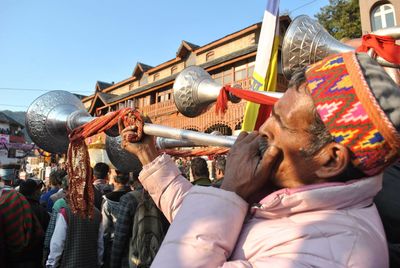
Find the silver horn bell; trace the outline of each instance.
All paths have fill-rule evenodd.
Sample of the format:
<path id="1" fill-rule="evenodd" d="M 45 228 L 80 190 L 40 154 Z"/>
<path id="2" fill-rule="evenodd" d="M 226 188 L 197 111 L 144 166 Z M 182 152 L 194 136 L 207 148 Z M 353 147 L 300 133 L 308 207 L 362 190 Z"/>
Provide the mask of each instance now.
<path id="1" fill-rule="evenodd" d="M 85 109 L 81 101 L 74 95 L 66 91 L 51 91 L 42 95 L 32 102 L 27 111 L 25 123 L 28 133 L 34 143 L 47 152 L 56 153 L 66 153 L 69 143 L 68 134 L 74 129 L 94 119 Z M 119 170 L 123 172 L 137 171 L 142 166 L 137 157 L 124 151 L 120 146 L 114 146 L 119 141 L 114 141 L 112 150 L 108 149 L 106 144 L 106 150 L 109 158 L 113 165 Z"/>
<path id="2" fill-rule="evenodd" d="M 301 15 L 294 19 L 287 30 L 283 40 L 282 51 L 282 63 L 284 76 L 289 80 L 294 70 L 299 68 L 303 68 L 324 58 L 332 54 L 354 50 L 353 47 L 345 45 L 334 38 L 316 21 L 305 15 Z"/>
<path id="3" fill-rule="evenodd" d="M 223 86 L 219 84 L 212 79 L 210 74 L 200 67 L 196 66 L 190 66 L 181 71 L 174 82 L 173 89 L 173 93 L 175 104 L 179 112 L 188 117 L 195 117 L 205 112 L 212 103 L 216 101 L 222 87 Z M 241 100 L 229 93 L 228 97 L 231 102 L 237 103 Z"/>
<path id="4" fill-rule="evenodd" d="M 328 56 L 333 54 L 346 52 L 355 50 L 354 48 L 340 42 L 333 37 L 316 21 L 305 15 L 302 15 L 295 18 L 289 26 L 284 36 L 282 48 L 282 59 L 283 73 L 286 78 L 289 79 L 295 69 L 302 68 L 321 60 Z M 383 29 L 373 32 L 373 34 L 385 36 L 390 36 L 396 39 L 400 39 L 400 27 L 393 27 Z M 377 62 L 383 66 L 390 67 L 399 68 L 400 66 L 389 62 L 379 56 L 375 58 Z"/>
<path id="5" fill-rule="evenodd" d="M 204 113 L 208 110 L 209 106 L 216 101 L 220 93 L 222 86 L 213 80 L 210 74 L 209 74 L 202 68 L 198 66 L 190 66 L 181 71 L 174 82 L 173 89 L 174 102 L 179 112 L 188 117 L 195 117 Z M 257 91 L 259 93 L 273 97 L 279 98 L 284 94 L 280 92 Z M 228 92 L 228 100 L 234 103 L 238 103 L 241 99 Z M 234 85 L 237 89 L 241 85 Z"/>

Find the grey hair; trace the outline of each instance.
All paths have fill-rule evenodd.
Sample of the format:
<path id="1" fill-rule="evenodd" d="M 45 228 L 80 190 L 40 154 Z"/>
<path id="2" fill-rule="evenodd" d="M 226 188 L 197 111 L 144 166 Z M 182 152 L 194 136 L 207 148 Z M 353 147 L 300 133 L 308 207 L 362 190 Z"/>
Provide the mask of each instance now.
<path id="1" fill-rule="evenodd" d="M 301 151 L 304 157 L 309 158 L 313 156 L 322 148 L 327 144 L 333 141 L 333 138 L 325 126 L 322 120 L 315 107 L 313 109 L 313 119 L 311 124 L 307 132 L 311 135 L 311 141 L 309 146 Z M 298 90 L 300 86 L 307 82 L 305 74 L 305 69 L 298 69 L 294 71 L 294 72 L 289 83 L 289 87 L 294 87 Z"/>
<path id="2" fill-rule="evenodd" d="M 315 107 L 313 107 L 313 121 L 309 127 L 308 131 L 311 137 L 311 141 L 309 146 L 301 151 L 304 157 L 309 158 L 313 157 L 318 152 L 327 144 L 335 141 L 333 136 L 330 133 L 324 124 L 320 116 Z M 332 181 L 338 181 L 343 182 L 354 179 L 358 179 L 366 176 L 362 171 L 355 167 L 351 160 L 348 165 L 344 171 L 340 174 L 334 178 L 332 178 Z M 289 83 L 289 87 L 296 87 L 297 90 L 302 85 L 307 82 L 304 69 L 300 69 L 295 71 Z M 351 150 L 349 154 L 352 154 Z"/>

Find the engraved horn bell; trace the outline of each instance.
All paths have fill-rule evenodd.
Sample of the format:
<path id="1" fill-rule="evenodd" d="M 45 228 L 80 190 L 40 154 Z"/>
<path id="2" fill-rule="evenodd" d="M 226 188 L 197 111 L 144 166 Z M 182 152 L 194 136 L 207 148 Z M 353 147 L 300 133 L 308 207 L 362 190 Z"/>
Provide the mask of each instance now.
<path id="1" fill-rule="evenodd" d="M 286 78 L 289 79 L 296 68 L 303 68 L 324 58 L 332 54 L 345 52 L 354 50 L 354 48 L 340 42 L 333 37 L 316 21 L 305 15 L 302 15 L 295 18 L 289 26 L 283 39 L 282 52 L 282 61 L 283 73 Z"/>
<path id="2" fill-rule="evenodd" d="M 333 37 L 316 21 L 305 15 L 302 15 L 295 18 L 289 26 L 283 39 L 282 52 L 282 67 L 284 76 L 289 80 L 294 70 L 298 68 L 303 68 L 333 54 L 346 52 L 356 50 L 351 46 L 349 46 L 340 42 Z M 400 27 L 390 27 L 374 31 L 373 34 L 383 36 L 390 36 L 397 40 L 400 39 Z M 396 68 L 400 68 L 400 66 L 394 63 L 389 62 L 374 53 L 373 50 L 369 50 L 368 54 L 376 60 L 381 66 Z"/>
<path id="3" fill-rule="evenodd" d="M 51 91 L 40 96 L 32 102 L 27 111 L 25 123 L 28 133 L 34 143 L 42 149 L 48 152 L 55 153 L 66 153 L 69 143 L 68 134 L 74 129 L 94 119 L 85 109 L 82 103 L 76 96 L 71 93 L 66 91 L 57 90 Z M 126 152 L 120 152 L 117 150 L 122 150 L 120 146 L 113 149 L 113 154 L 107 154 L 111 162 L 119 171 L 126 172 L 135 171 L 142 165 L 137 157 Z M 115 136 L 116 133 L 111 130 L 106 133 Z"/>
<path id="4" fill-rule="evenodd" d="M 190 66 L 181 71 L 175 80 L 173 87 L 174 102 L 179 112 L 188 117 L 195 117 L 205 112 L 212 103 L 216 101 L 222 87 L 223 86 L 219 84 L 212 79 L 210 74 L 200 67 L 196 66 Z M 228 98 L 231 102 L 238 103 L 240 99 L 228 93 Z"/>

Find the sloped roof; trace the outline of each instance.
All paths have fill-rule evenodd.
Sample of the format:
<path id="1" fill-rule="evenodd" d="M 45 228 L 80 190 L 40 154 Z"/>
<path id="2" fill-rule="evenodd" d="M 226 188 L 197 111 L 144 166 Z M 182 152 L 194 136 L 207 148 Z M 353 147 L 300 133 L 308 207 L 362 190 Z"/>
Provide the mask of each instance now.
<path id="1" fill-rule="evenodd" d="M 102 91 L 107 88 L 113 85 L 112 83 L 109 83 L 101 81 L 97 81 L 96 84 L 96 90 L 101 91 Z"/>
<path id="2" fill-rule="evenodd" d="M 137 62 L 137 63 L 132 74 L 132 76 L 139 76 L 137 75 L 142 74 L 152 68 L 153 68 L 152 66 L 139 62 Z"/>
<path id="3" fill-rule="evenodd" d="M 176 56 L 181 58 L 184 57 L 187 53 L 192 51 L 200 47 L 200 46 L 194 44 L 187 41 L 183 40 L 176 53 Z"/>
<path id="4" fill-rule="evenodd" d="M 185 40 L 184 40 L 181 42 L 186 44 L 193 50 L 200 47 L 201 46 L 192 43 Z"/>
<path id="5" fill-rule="evenodd" d="M 90 107 L 88 110 L 91 114 L 99 102 L 102 103 L 100 106 L 106 105 L 110 103 L 110 99 L 111 100 L 117 96 L 118 95 L 106 93 L 101 92 L 97 91 L 95 95 Z"/>
<path id="6" fill-rule="evenodd" d="M 24 126 L 12 118 L 8 116 L 2 112 L 0 112 L 0 122 L 7 123 L 12 125 L 16 125 L 22 128 L 24 127 Z"/>
<path id="7" fill-rule="evenodd" d="M 112 99 L 116 97 L 118 95 L 108 93 L 98 92 L 97 93 L 99 97 L 104 103 L 104 104 L 108 104 L 110 99 Z"/>

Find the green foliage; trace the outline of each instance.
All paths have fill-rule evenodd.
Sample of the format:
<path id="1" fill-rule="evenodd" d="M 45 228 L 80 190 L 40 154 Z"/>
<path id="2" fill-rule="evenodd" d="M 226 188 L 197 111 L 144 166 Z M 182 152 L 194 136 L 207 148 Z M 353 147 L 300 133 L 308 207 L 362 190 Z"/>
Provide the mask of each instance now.
<path id="1" fill-rule="evenodd" d="M 359 6 L 359 0 L 329 0 L 329 5 L 326 6 L 320 9 L 320 12 L 315 15 L 321 25 L 334 37 L 339 40 L 343 38 L 356 38 L 361 37 L 362 32 L 361 29 L 360 11 Z"/>

